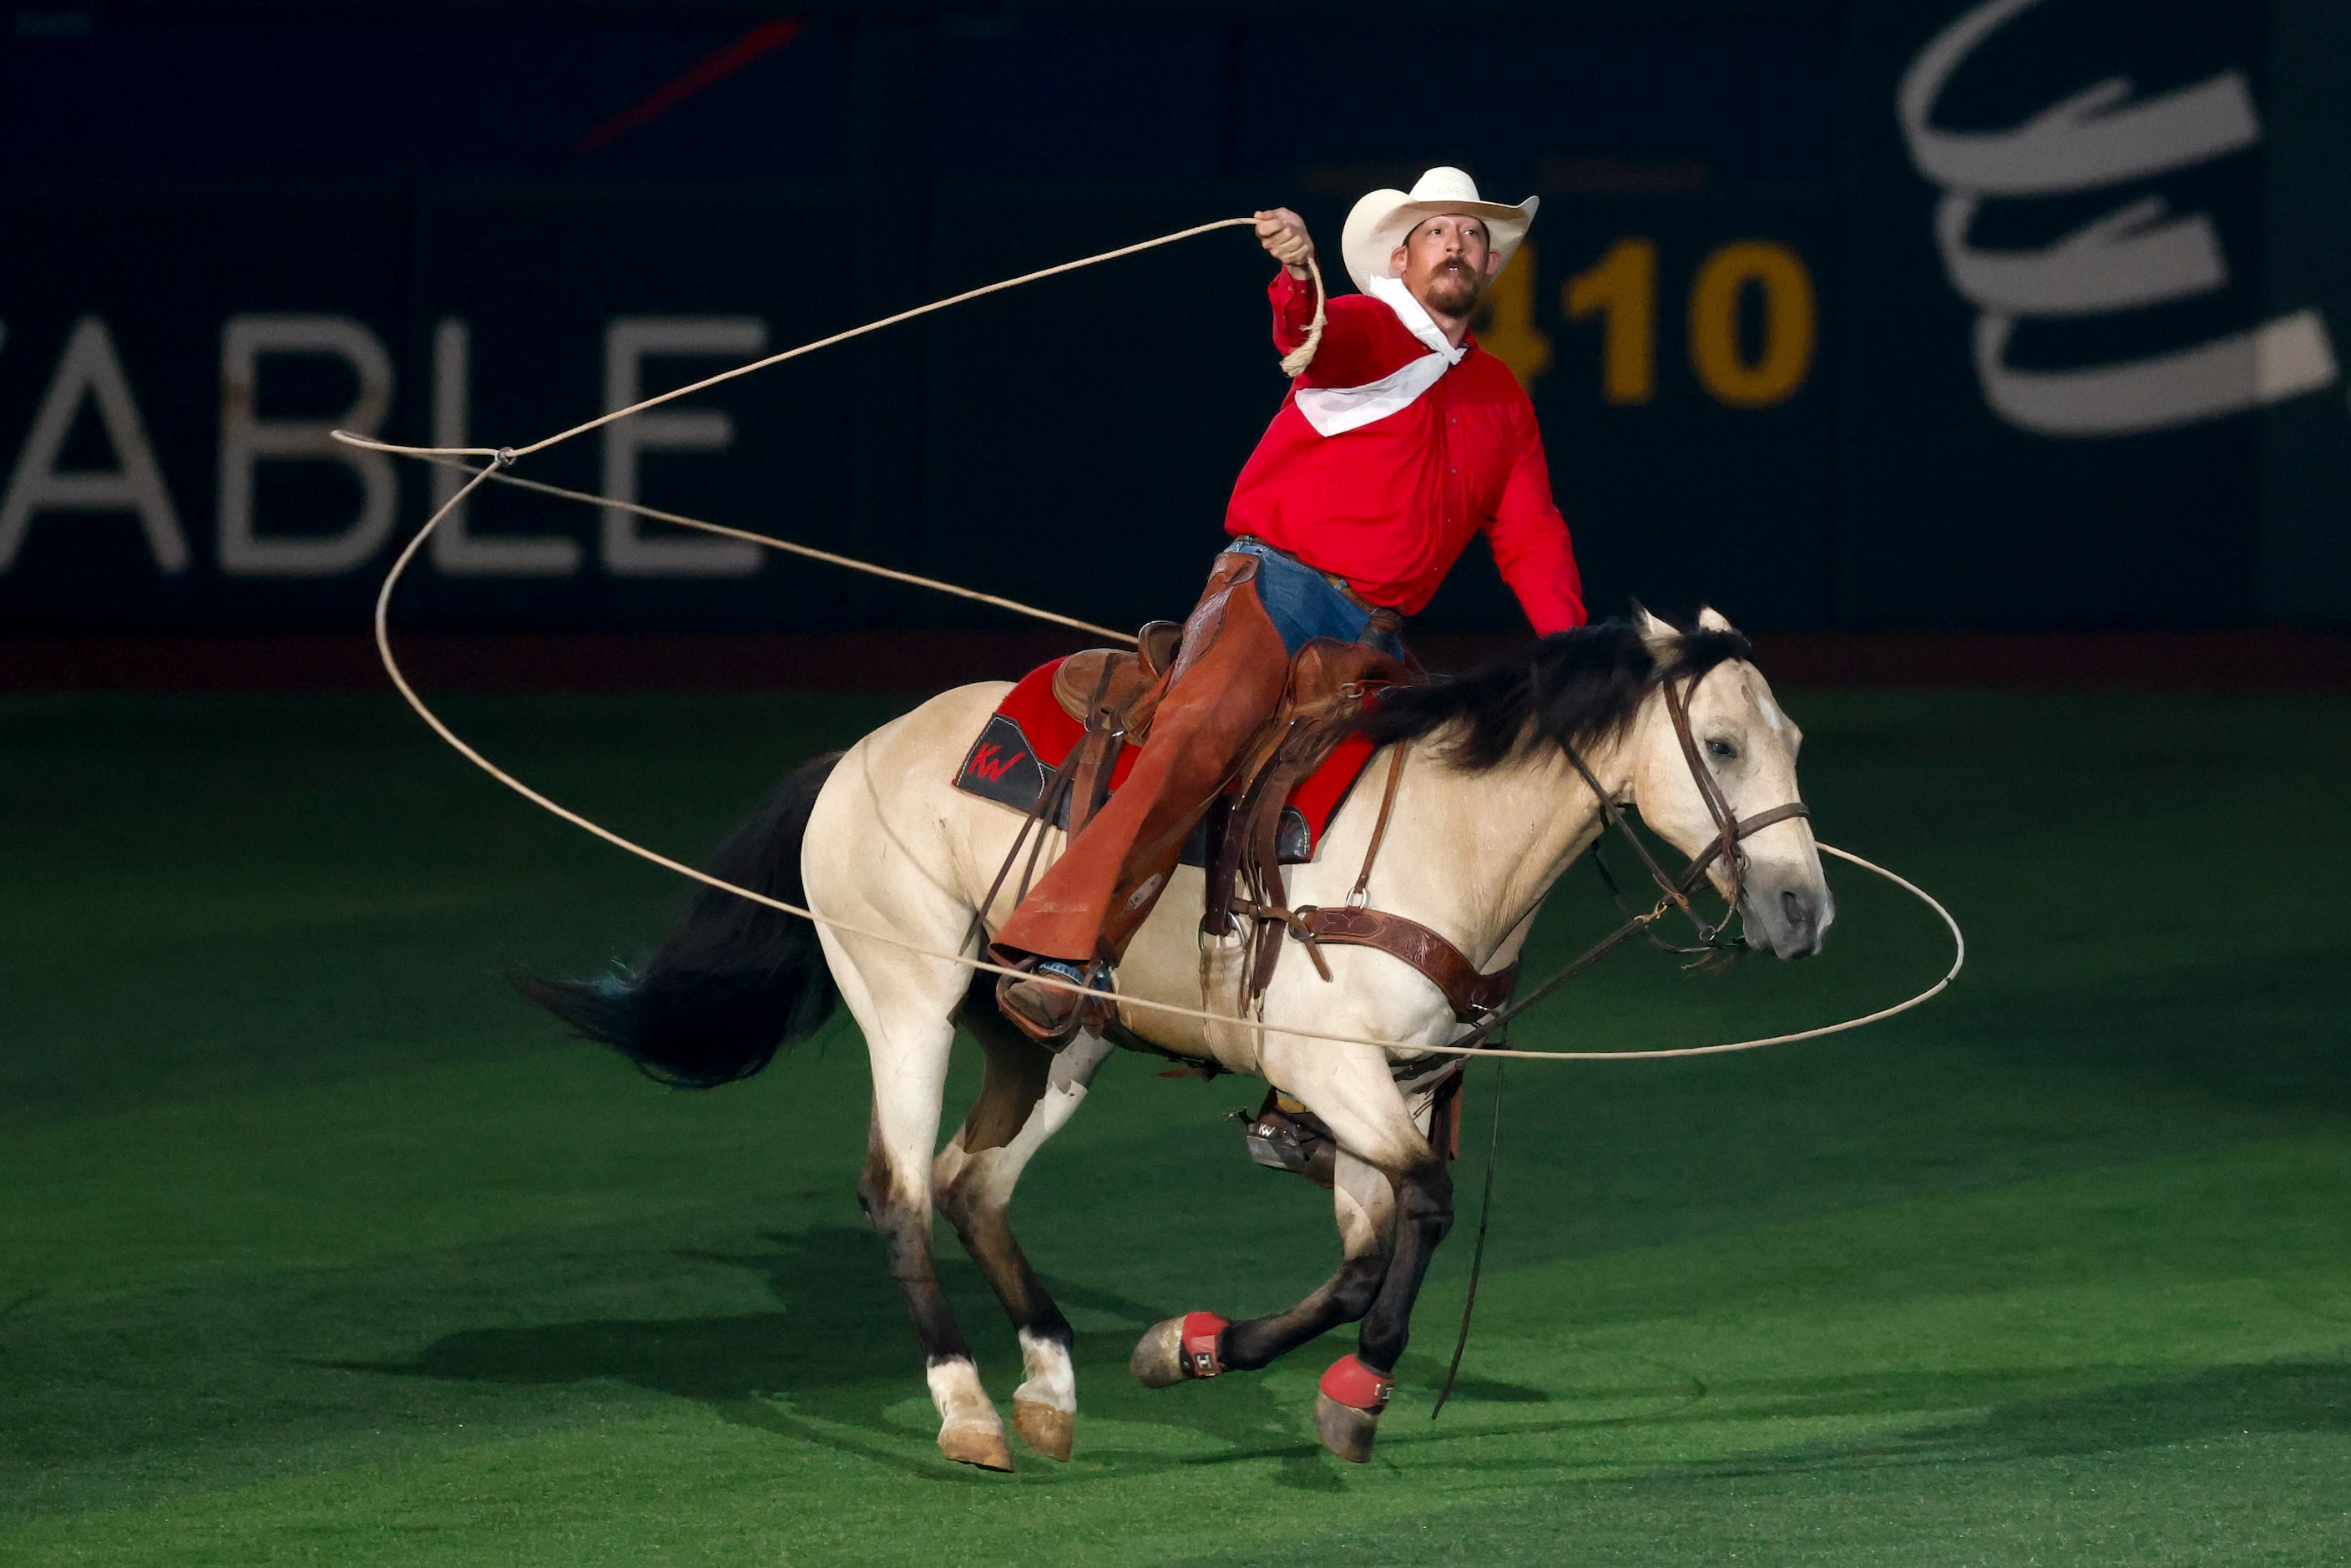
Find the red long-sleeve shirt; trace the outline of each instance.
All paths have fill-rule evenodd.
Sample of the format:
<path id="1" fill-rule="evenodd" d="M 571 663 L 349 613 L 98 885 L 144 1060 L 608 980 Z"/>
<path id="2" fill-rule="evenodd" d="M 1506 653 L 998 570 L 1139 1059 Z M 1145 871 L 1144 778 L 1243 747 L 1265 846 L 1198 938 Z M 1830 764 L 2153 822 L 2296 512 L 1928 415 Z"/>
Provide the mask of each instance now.
<path id="1" fill-rule="evenodd" d="M 1474 533 L 1483 530 L 1499 569 L 1539 634 L 1573 628 L 1587 619 L 1569 532 L 1552 499 L 1546 460 L 1531 401 L 1507 366 L 1477 348 L 1474 337 L 1464 340 L 1469 351 L 1408 407 L 1363 426 L 1326 438 L 1287 396 L 1236 484 L 1227 517 L 1228 534 L 1255 536 L 1348 581 L 1365 601 L 1412 615 L 1425 607 Z M 1313 361 L 1292 387 L 1355 387 L 1376 382 L 1430 352 L 1385 304 L 1364 295 L 1330 298 L 1325 330 Z M 1280 268 L 1270 288 L 1275 343 L 1286 353 L 1302 342 L 1313 311 L 1313 287 Z"/>

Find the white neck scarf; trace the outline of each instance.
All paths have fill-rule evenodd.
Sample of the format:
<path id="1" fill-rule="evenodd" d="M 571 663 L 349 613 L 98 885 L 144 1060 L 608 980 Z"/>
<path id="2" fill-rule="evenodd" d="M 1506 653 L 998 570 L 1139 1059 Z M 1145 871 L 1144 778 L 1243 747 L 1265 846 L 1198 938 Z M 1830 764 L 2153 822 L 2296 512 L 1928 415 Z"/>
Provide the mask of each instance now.
<path id="1" fill-rule="evenodd" d="M 1430 352 L 1374 382 L 1353 388 L 1297 388 L 1293 396 L 1303 416 L 1325 438 L 1366 425 L 1410 405 L 1466 354 L 1466 349 L 1453 345 L 1400 280 L 1391 277 L 1371 278 L 1366 293 L 1387 306 L 1416 340 L 1428 346 Z"/>

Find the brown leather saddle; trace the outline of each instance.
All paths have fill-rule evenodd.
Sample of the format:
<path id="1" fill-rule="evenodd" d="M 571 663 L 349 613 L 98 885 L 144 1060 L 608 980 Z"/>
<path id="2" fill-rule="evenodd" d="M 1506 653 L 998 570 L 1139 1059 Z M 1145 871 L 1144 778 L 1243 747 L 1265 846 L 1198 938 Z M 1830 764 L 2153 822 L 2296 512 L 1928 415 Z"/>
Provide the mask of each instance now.
<path id="1" fill-rule="evenodd" d="M 1205 824 L 1207 877 L 1201 928 L 1206 936 L 1232 936 L 1242 917 L 1252 923 L 1245 999 L 1252 1005 L 1270 983 L 1288 941 L 1300 943 L 1325 980 L 1332 975 L 1320 949 L 1324 944 L 1375 946 L 1410 965 L 1440 988 L 1457 1017 L 1471 1022 L 1507 999 L 1516 984 L 1517 965 L 1489 976 L 1439 934 L 1406 918 L 1367 907 L 1366 888 L 1393 807 L 1400 758 L 1392 754 L 1377 826 L 1349 903 L 1339 907 L 1289 908 L 1282 865 L 1281 811 L 1296 788 L 1327 760 L 1379 688 L 1418 681 L 1425 674 L 1368 643 L 1314 638 L 1295 654 L 1281 702 L 1251 740 L 1229 784 L 1210 804 Z M 1086 726 L 1086 736 L 1065 767 L 1069 779 L 1068 822 L 1072 832 L 1101 807 L 1121 748 L 1146 741 L 1163 673 L 1175 662 L 1182 627 L 1159 621 L 1144 627 L 1135 651 L 1096 649 L 1072 655 L 1059 668 L 1052 689 L 1064 712 Z"/>
<path id="2" fill-rule="evenodd" d="M 1099 648 L 1073 653 L 1063 660 L 1053 677 L 1053 695 L 1065 714 L 1083 724 L 1100 709 L 1117 716 L 1129 727 L 1130 737 L 1139 742 L 1143 735 L 1132 729 L 1134 705 L 1173 664 L 1182 636 L 1181 623 L 1156 620 L 1143 627 L 1134 650 Z"/>
<path id="3" fill-rule="evenodd" d="M 1298 786 L 1325 762 L 1352 728 L 1369 691 L 1417 679 L 1416 673 L 1372 645 L 1315 638 L 1294 655 L 1281 703 L 1253 737 L 1227 787 L 1211 804 L 1202 830 L 1209 886 L 1202 929 L 1223 935 L 1232 930 L 1235 911 L 1280 894 L 1280 864 L 1296 834 L 1283 835 L 1283 809 Z M 1068 824 L 1072 831 L 1102 806 L 1121 749 L 1146 743 L 1164 674 L 1176 657 L 1182 628 L 1173 622 L 1155 622 L 1143 628 L 1136 650 L 1092 649 L 1066 657 L 1053 676 L 1052 694 L 1063 712 L 1087 727 L 1067 766 L 1071 775 Z"/>

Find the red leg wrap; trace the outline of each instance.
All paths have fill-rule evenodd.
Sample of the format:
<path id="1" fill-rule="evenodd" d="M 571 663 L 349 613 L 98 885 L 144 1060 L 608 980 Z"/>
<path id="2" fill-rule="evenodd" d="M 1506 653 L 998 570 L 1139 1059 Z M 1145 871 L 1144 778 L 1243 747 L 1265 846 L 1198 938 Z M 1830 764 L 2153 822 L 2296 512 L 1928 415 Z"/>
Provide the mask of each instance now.
<path id="1" fill-rule="evenodd" d="M 1218 1354 L 1219 1336 L 1228 1325 L 1228 1321 L 1209 1312 L 1192 1312 L 1185 1316 L 1181 1333 L 1182 1354 L 1186 1375 L 1190 1378 L 1214 1377 L 1224 1370 Z"/>
<path id="2" fill-rule="evenodd" d="M 1320 1390 L 1336 1403 L 1375 1413 L 1384 1409 L 1394 1387 L 1393 1377 L 1374 1371 L 1351 1354 L 1335 1362 L 1321 1378 Z"/>

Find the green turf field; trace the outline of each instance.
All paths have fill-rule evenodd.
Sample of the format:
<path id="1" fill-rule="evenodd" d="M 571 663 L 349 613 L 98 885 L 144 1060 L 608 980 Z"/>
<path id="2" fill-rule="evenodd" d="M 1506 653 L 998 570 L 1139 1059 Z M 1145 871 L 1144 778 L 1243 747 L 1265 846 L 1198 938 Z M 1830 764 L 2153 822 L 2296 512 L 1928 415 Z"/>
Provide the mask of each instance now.
<path id="1" fill-rule="evenodd" d="M 1081 1333 L 1078 1458 L 989 1477 L 940 1460 L 915 1343 L 852 1195 L 864 1124 L 862 1049 L 840 1024 L 763 1078 L 703 1097 L 657 1090 L 521 1006 L 497 977 L 509 958 L 579 972 L 656 936 L 679 888 L 494 789 L 385 698 L 10 697 L 0 718 L 0 1562 L 35 1563 L 2311 1563 L 2351 1561 L 2351 1058 L 2345 1046 L 2351 704 L 2334 698 L 1793 694 L 1823 836 L 1904 869 L 1948 899 L 1976 944 L 1970 973 L 1928 1010 L 1861 1035 L 1734 1059 L 1514 1070 L 1489 1275 L 1461 1396 L 1428 1419 L 1469 1263 L 1466 1224 L 1438 1260 L 1374 1463 L 1343 1466 L 1311 1439 L 1312 1379 L 1353 1338 L 1335 1335 L 1267 1374 L 1147 1394 L 1123 1369 L 1142 1326 L 1188 1307 L 1260 1312 L 1301 1295 L 1335 1258 L 1324 1194 L 1249 1165 L 1226 1112 L 1254 1101 L 1249 1083 L 1161 1081 L 1144 1058 L 1113 1061 L 1081 1120 L 1035 1163 L 1013 1217 Z M 529 779 L 653 843 L 695 856 L 788 763 L 861 732 L 893 705 L 842 698 L 596 697 L 453 700 L 452 719 Z M 1698 978 L 1628 954 L 1520 1036 L 1530 1046 L 1678 1044 L 1816 1021 L 1907 995 L 1945 962 L 1931 915 L 1836 867 L 1843 911 L 1823 959 Z M 948 1279 L 998 1396 L 1019 1377 L 1010 1334 L 948 1238 Z M 1546 916 L 1537 964 L 1606 923 L 1583 874 Z M 1470 1124 L 1479 1147 L 1491 1079 L 1479 1075 Z"/>

